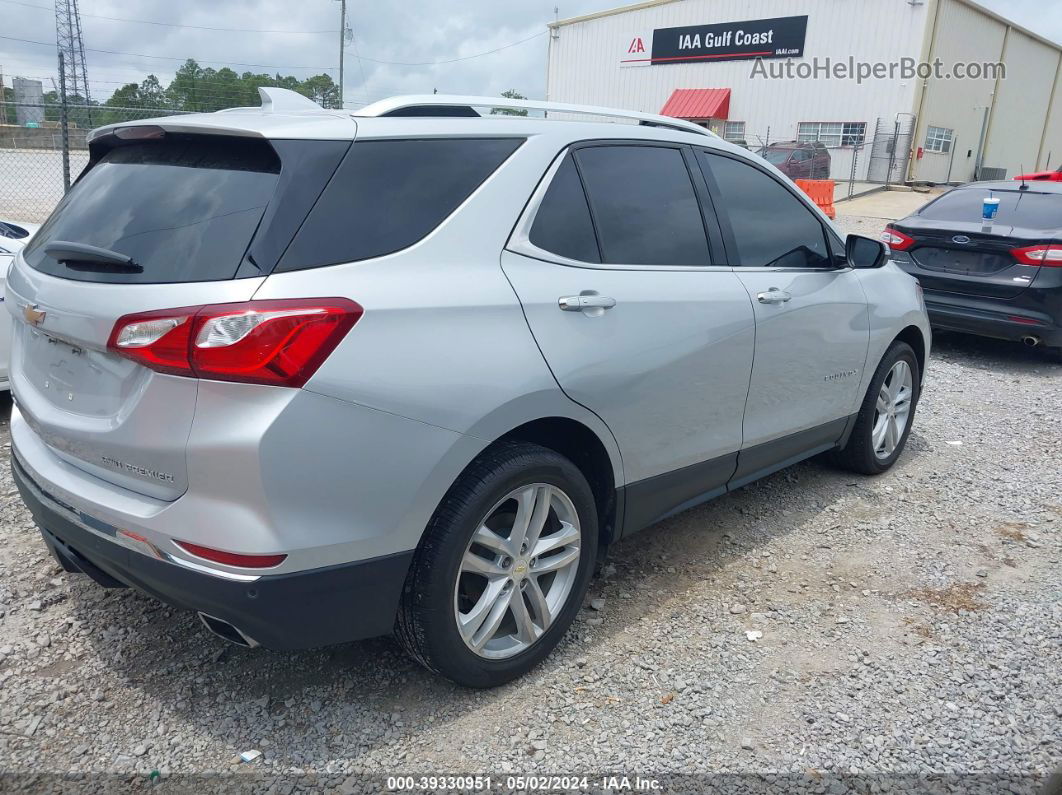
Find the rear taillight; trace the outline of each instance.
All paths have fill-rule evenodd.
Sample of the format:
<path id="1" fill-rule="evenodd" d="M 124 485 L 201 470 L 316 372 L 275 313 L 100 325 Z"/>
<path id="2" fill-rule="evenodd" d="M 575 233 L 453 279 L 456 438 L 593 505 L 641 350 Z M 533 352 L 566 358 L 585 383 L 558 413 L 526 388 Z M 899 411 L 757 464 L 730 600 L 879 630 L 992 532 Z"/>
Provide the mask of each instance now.
<path id="1" fill-rule="evenodd" d="M 197 557 L 207 560 L 231 566 L 250 568 L 268 568 L 278 565 L 286 559 L 286 554 L 254 555 L 227 552 L 183 541 L 174 542 L 187 552 Z"/>
<path id="2" fill-rule="evenodd" d="M 915 242 L 915 240 L 891 226 L 887 226 L 880 238 L 882 242 L 886 243 L 891 249 L 895 250 L 904 251 L 910 248 Z"/>
<path id="3" fill-rule="evenodd" d="M 303 386 L 364 313 L 361 306 L 346 298 L 266 300 L 179 308 L 126 315 L 117 321 L 108 341 L 108 349 L 158 372 L 207 379 L 296 387 Z"/>
<path id="4" fill-rule="evenodd" d="M 1062 246 L 1041 244 L 1023 248 L 1012 249 L 1011 253 L 1018 262 L 1022 264 L 1036 266 L 1049 266 L 1062 267 Z"/>

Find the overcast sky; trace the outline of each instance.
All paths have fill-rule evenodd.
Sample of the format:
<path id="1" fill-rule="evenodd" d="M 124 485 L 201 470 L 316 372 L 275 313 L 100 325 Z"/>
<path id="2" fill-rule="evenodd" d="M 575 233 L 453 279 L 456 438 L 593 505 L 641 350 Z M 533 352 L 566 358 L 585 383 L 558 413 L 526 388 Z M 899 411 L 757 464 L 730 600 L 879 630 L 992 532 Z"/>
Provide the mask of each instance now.
<path id="1" fill-rule="evenodd" d="M 244 71 L 288 73 L 303 77 L 325 71 L 337 78 L 339 3 L 335 0 L 168 0 L 80 0 L 91 92 L 100 101 L 125 82 L 136 82 L 153 72 L 166 84 L 183 58 L 194 57 L 203 65 Z M 369 3 L 348 0 L 349 23 L 356 34 L 346 60 L 346 101 L 351 107 L 394 94 L 431 92 L 493 95 L 512 87 L 531 97 L 542 97 L 545 89 L 546 23 L 553 18 L 554 0 L 407 0 Z M 0 36 L 54 43 L 54 18 L 49 0 L 0 0 Z M 8 86 L 13 75 L 44 78 L 46 91 L 56 73 L 54 48 L 0 38 L 0 63 Z M 984 4 L 1048 38 L 1062 42 L 1062 0 L 980 0 Z M 561 19 L 623 4 L 620 0 L 558 0 Z M 209 28 L 279 30 L 285 33 L 209 30 L 132 22 L 127 18 Z M 467 58 L 529 38 L 535 38 L 492 54 Z M 451 64 L 437 62 L 466 57 Z"/>

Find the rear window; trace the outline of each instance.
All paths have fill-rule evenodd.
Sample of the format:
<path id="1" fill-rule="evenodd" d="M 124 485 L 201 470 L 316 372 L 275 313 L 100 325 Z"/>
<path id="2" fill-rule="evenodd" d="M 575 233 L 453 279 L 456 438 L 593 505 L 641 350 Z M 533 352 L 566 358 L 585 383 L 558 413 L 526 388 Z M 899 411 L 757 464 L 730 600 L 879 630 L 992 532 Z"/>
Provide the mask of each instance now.
<path id="1" fill-rule="evenodd" d="M 76 183 L 26 249 L 25 258 L 30 267 L 49 274 L 75 280 L 122 283 L 159 283 L 219 280 L 233 278 L 276 187 L 281 164 L 274 150 L 263 140 L 168 134 L 164 140 L 118 146 L 110 151 Z M 44 246 L 51 241 L 75 242 L 107 249 L 129 256 L 142 272 L 110 272 L 68 267 L 45 254 Z"/>
<path id="2" fill-rule="evenodd" d="M 1000 206 L 995 220 L 997 224 L 1040 230 L 1054 230 L 1062 228 L 1062 194 L 1052 194 L 1012 191 L 993 191 L 975 188 L 961 188 L 945 194 L 922 210 L 919 216 L 930 220 L 980 222 L 982 217 L 983 200 L 990 196 L 1000 199 Z"/>
<path id="3" fill-rule="evenodd" d="M 539 208 L 529 235 L 530 242 L 542 249 L 571 259 L 600 264 L 600 255 L 593 225 L 583 187 L 571 154 L 567 154 L 552 181 Z"/>
<path id="4" fill-rule="evenodd" d="M 289 271 L 367 259 L 392 253 L 412 245 L 436 228 L 523 143 L 523 139 L 441 139 L 355 141 L 277 267 L 277 271 Z"/>
<path id="5" fill-rule="evenodd" d="M 576 156 L 600 242 L 602 261 L 609 264 L 672 266 L 705 266 L 711 264 L 706 234 L 693 184 L 681 151 L 675 148 L 648 146 L 608 145 L 579 149 Z"/>
<path id="6" fill-rule="evenodd" d="M 792 150 L 768 149 L 762 156 L 770 163 L 774 165 L 780 165 L 785 163 L 789 160 Z"/>

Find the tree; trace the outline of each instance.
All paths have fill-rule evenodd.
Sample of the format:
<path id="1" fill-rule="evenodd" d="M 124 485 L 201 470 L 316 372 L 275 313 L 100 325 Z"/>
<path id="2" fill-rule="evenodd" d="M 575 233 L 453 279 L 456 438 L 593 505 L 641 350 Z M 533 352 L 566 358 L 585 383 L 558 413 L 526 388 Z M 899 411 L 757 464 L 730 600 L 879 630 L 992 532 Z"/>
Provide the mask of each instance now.
<path id="1" fill-rule="evenodd" d="M 491 113 L 518 116 L 528 116 L 528 111 L 524 109 L 496 108 Z M 503 98 L 522 100 L 528 98 L 514 89 L 510 89 L 501 93 Z"/>
<path id="2" fill-rule="evenodd" d="M 323 108 L 343 108 L 338 86 L 328 74 L 320 74 L 308 78 L 301 83 L 296 90 L 308 97 Z"/>

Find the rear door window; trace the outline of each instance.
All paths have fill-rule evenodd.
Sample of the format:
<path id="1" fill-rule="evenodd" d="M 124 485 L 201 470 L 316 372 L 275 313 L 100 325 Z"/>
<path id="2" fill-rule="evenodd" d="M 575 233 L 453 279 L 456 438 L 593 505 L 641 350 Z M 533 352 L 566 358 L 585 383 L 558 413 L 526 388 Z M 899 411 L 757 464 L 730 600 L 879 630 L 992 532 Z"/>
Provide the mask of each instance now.
<path id="1" fill-rule="evenodd" d="M 570 259 L 599 264 L 601 260 L 586 197 L 572 155 L 568 153 L 553 178 L 540 205 L 529 235 L 530 242 L 539 248 Z"/>
<path id="2" fill-rule="evenodd" d="M 601 248 L 602 262 L 613 264 L 672 266 L 706 266 L 711 264 L 707 238 L 695 190 L 680 149 L 649 146 L 608 145 L 578 149 L 576 156 L 585 185 Z"/>
<path id="3" fill-rule="evenodd" d="M 729 220 L 737 251 L 730 253 L 732 265 L 750 267 L 785 267 L 789 268 L 830 267 L 832 262 L 823 225 L 808 207 L 777 180 L 755 167 L 732 158 L 702 151 L 696 154 L 710 184 L 714 176 L 718 192 L 716 205 Z"/>
<path id="4" fill-rule="evenodd" d="M 409 140 L 367 140 L 354 143 L 278 265 L 277 271 L 289 271 L 385 256 L 412 245 L 434 230 L 523 143 L 523 139 L 470 139 L 442 138 Z"/>
<path id="5" fill-rule="evenodd" d="M 36 270 L 69 279 L 99 282 L 144 283 L 192 282 L 233 278 L 279 181 L 280 162 L 275 152 L 265 140 L 169 134 L 163 140 L 123 145 L 111 150 L 75 184 L 24 252 L 27 263 Z M 46 255 L 44 246 L 51 241 L 77 242 L 127 254 L 143 271 L 120 273 L 73 268 Z"/>

